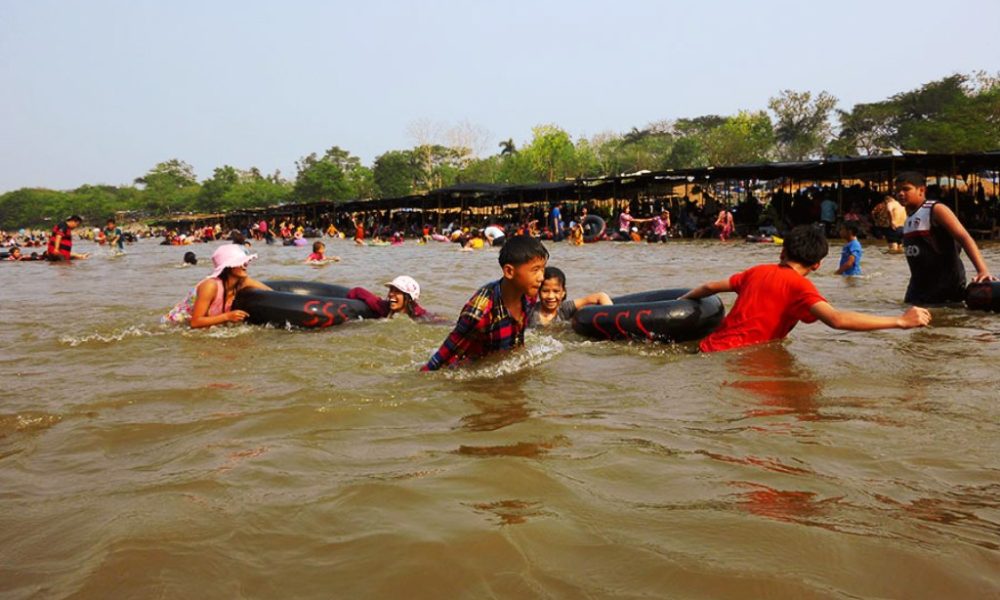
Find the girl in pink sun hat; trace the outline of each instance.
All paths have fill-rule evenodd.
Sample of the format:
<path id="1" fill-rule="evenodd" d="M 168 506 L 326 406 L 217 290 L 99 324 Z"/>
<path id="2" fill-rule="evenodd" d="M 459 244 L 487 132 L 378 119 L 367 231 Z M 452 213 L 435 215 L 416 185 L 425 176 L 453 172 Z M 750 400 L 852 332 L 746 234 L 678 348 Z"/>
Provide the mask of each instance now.
<path id="1" fill-rule="evenodd" d="M 162 319 L 165 322 L 181 323 L 186 322 L 193 328 L 202 328 L 229 322 L 242 322 L 249 315 L 244 311 L 231 309 L 233 301 L 240 290 L 248 288 L 270 290 L 271 288 L 247 275 L 247 267 L 251 261 L 257 258 L 257 254 L 247 255 L 241 245 L 226 244 L 217 248 L 212 256 L 214 269 L 210 275 L 199 283 L 189 294 Z"/>

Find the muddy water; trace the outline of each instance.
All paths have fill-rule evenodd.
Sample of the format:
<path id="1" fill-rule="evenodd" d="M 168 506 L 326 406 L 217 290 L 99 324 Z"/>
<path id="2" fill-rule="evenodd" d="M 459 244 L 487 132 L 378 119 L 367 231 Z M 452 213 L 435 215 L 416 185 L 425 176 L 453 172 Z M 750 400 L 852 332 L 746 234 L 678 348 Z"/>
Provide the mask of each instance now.
<path id="1" fill-rule="evenodd" d="M 463 370 L 425 374 L 416 371 L 448 333 L 448 327 L 399 320 L 356 323 L 319 332 L 237 326 L 194 331 L 158 325 L 158 318 L 207 272 L 211 246 L 195 247 L 202 265 L 180 269 L 182 250 L 147 242 L 114 259 L 95 249 L 94 259 L 70 265 L 6 264 L 0 266 L 0 591 L 3 598 L 276 598 L 751 598 L 980 598 L 1000 595 L 1000 316 L 936 309 L 934 327 L 916 332 L 840 333 L 818 324 L 798 327 L 786 343 L 715 355 L 695 355 L 683 346 L 588 342 L 566 331 L 529 334 L 525 350 Z M 477 286 L 497 276 L 496 252 L 459 253 L 450 245 L 362 248 L 335 241 L 327 247 L 344 262 L 317 269 L 299 263 L 308 250 L 265 246 L 250 273 L 261 278 L 309 279 L 377 287 L 400 272 L 411 274 L 423 284 L 422 302 L 433 311 L 453 316 Z M 693 285 L 777 257 L 773 246 L 703 242 L 660 245 L 550 246 L 553 260 L 570 278 L 570 295 L 600 290 L 617 293 Z M 832 263 L 814 279 L 835 306 L 890 314 L 899 311 L 907 272 L 903 259 L 866 248 L 866 278 L 849 282 L 831 274 Z M 999 248 L 986 247 L 987 262 L 1000 271 Z"/>

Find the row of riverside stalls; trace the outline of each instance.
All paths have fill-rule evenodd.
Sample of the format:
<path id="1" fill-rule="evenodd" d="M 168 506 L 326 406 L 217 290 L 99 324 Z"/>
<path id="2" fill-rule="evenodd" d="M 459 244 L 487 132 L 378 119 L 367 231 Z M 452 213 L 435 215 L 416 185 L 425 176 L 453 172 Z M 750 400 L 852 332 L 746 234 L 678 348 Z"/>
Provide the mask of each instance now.
<path id="1" fill-rule="evenodd" d="M 340 202 L 324 201 L 242 210 L 216 215 L 196 215 L 160 220 L 153 225 L 168 227 L 198 227 L 220 223 L 223 228 L 238 228 L 263 219 L 272 222 L 306 220 L 318 225 L 341 220 L 349 215 L 377 211 L 387 218 L 402 210 L 406 222 L 438 227 L 453 222 L 462 226 L 478 224 L 485 218 L 506 216 L 508 220 L 522 222 L 533 213 L 560 201 L 574 209 L 586 204 L 608 215 L 627 203 L 636 208 L 657 198 L 673 201 L 692 196 L 703 189 L 724 189 L 717 201 L 729 205 L 733 200 L 728 194 L 729 182 L 741 182 L 740 189 L 749 189 L 751 182 L 769 182 L 770 190 L 787 189 L 789 193 L 805 185 L 830 184 L 836 191 L 836 200 L 843 210 L 844 182 L 865 182 L 882 191 L 889 192 L 896 174 L 905 171 L 920 171 L 929 177 L 952 182 L 947 188 L 957 211 L 960 188 L 954 183 L 961 180 L 971 190 L 975 182 L 986 183 L 994 196 L 1000 189 L 1000 151 L 953 154 L 910 153 L 867 157 L 839 157 L 812 161 L 767 163 L 654 171 L 521 185 L 481 183 L 462 183 L 433 190 L 425 194 L 400 197 Z"/>

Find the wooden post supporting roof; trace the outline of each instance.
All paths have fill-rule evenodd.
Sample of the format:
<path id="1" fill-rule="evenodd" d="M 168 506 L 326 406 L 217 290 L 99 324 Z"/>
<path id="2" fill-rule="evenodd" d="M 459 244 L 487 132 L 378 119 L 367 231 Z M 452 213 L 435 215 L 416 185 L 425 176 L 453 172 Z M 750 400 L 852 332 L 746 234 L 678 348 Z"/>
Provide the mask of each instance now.
<path id="1" fill-rule="evenodd" d="M 838 165 L 837 193 L 838 199 L 838 208 L 841 215 L 845 214 L 844 213 L 843 206 L 843 165 L 842 163 Z"/>

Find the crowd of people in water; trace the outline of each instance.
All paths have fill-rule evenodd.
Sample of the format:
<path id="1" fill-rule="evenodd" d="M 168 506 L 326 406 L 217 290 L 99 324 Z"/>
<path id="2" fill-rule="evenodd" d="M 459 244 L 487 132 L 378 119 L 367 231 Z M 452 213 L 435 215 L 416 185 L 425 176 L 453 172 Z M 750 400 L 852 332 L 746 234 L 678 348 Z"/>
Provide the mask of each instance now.
<path id="1" fill-rule="evenodd" d="M 104 227 L 82 227 L 72 233 L 77 239 L 128 244 L 144 238 L 159 238 L 164 245 L 188 245 L 215 241 L 230 237 L 233 229 L 254 242 L 306 246 L 322 236 L 353 239 L 359 245 L 400 245 L 406 240 L 455 242 L 470 250 L 492 245 L 504 235 L 521 235 L 576 244 L 602 239 L 635 242 L 665 242 L 671 239 L 732 238 L 778 236 L 798 225 L 820 222 L 828 236 L 836 235 L 842 222 L 856 223 L 858 239 L 884 239 L 892 251 L 901 251 L 900 233 L 906 215 L 892 194 L 868 183 L 842 187 L 813 185 L 789 191 L 780 188 L 769 192 L 765 203 L 761 191 L 746 190 L 734 205 L 703 191 L 696 200 L 690 197 L 644 199 L 615 204 L 570 201 L 499 214 L 446 213 L 441 220 L 421 218 L 417 213 L 378 211 L 327 214 L 311 218 L 304 215 L 253 219 L 247 218 L 234 227 L 232 221 L 162 227 L 131 224 L 115 237 L 113 220 Z M 973 234 L 984 239 L 1000 239 L 1000 202 L 994 190 L 989 195 L 981 182 L 972 188 L 959 190 L 928 185 L 927 194 L 949 206 Z M 57 232 L 32 229 L 0 232 L 0 248 L 18 248 L 23 259 L 46 258 L 49 238 Z M 603 230 L 593 230 L 602 223 Z"/>
<path id="2" fill-rule="evenodd" d="M 961 256 L 963 250 L 976 270 L 973 283 L 995 282 L 972 236 L 948 206 L 928 196 L 924 176 L 905 172 L 895 179 L 896 197 L 884 199 L 872 210 L 881 220 L 872 219 L 895 240 L 896 203 L 903 208 L 904 223 L 899 234 L 911 275 L 904 299 L 911 306 L 900 315 L 881 316 L 837 309 L 828 303 L 807 277 L 818 269 L 830 250 L 826 232 L 835 224 L 822 218 L 816 223 L 795 226 L 783 237 L 779 263 L 755 266 L 722 280 L 704 282 L 679 298 L 694 301 L 716 294 L 732 292 L 738 297 L 720 325 L 697 344 L 701 352 L 723 351 L 785 338 L 798 322 L 812 323 L 818 320 L 833 328 L 856 331 L 920 328 L 931 323 L 931 313 L 924 307 L 964 301 L 967 279 Z M 523 345 L 525 329 L 572 319 L 575 313 L 588 305 L 611 305 L 614 301 L 602 290 L 568 299 L 566 274 L 548 263 L 549 252 L 528 227 L 507 234 L 498 226 L 500 278 L 479 288 L 463 307 L 453 329 L 422 368 L 430 371 Z M 269 290 L 269 286 L 250 277 L 247 269 L 257 255 L 248 253 L 248 241 L 237 231 L 234 243 L 219 246 L 212 255 L 213 270 L 165 319 L 171 322 L 185 322 L 194 328 L 247 320 L 248 313 L 232 306 L 240 290 L 249 289 Z M 380 318 L 403 314 L 418 320 L 442 320 L 417 305 L 421 286 L 411 277 L 402 274 L 386 284 L 385 298 L 363 288 L 352 288 L 346 297 L 363 301 Z M 846 276 L 860 274 L 862 252 L 858 237 L 862 230 L 855 220 L 841 220 L 838 233 L 846 240 L 836 272 Z M 629 218 L 627 209 L 619 222 L 619 233 L 629 235 L 633 226 L 646 219 Z M 717 225 L 721 238 L 733 224 L 723 221 Z M 322 255 L 321 241 L 312 254 Z M 552 225 L 560 233 L 554 217 Z"/>
<path id="3" fill-rule="evenodd" d="M 836 329 L 862 331 L 926 326 L 932 315 L 922 306 L 963 302 L 968 281 L 960 255 L 963 251 L 976 270 L 972 282 L 995 282 L 971 234 L 951 208 L 928 194 L 934 192 L 920 173 L 902 173 L 895 180 L 895 194 L 878 194 L 860 189 L 851 194 L 851 210 L 863 205 L 859 212 L 840 215 L 828 189 L 773 200 L 768 210 L 787 204 L 775 226 L 774 213 L 763 226 L 760 215 L 753 215 L 752 196 L 733 212 L 722 206 L 712 224 L 712 234 L 725 241 L 734 235 L 738 222 L 756 224 L 758 235 L 774 230 L 771 241 L 782 243 L 779 264 L 758 265 L 723 280 L 706 282 L 680 297 L 683 301 L 733 291 L 738 297 L 721 325 L 698 343 L 702 352 L 727 350 L 783 338 L 800 322 L 820 321 Z M 549 253 L 541 239 L 574 243 L 607 239 L 629 242 L 662 242 L 676 232 L 675 217 L 669 208 L 653 209 L 652 216 L 634 217 L 626 204 L 608 227 L 602 218 L 594 219 L 583 205 L 567 220 L 558 201 L 546 213 L 522 223 L 489 223 L 477 231 L 453 223 L 441 231 L 427 225 L 416 231 L 419 242 L 459 242 L 465 250 L 499 245 L 500 277 L 478 289 L 459 314 L 454 328 L 423 368 L 433 370 L 524 344 L 525 328 L 569 320 L 584 306 L 613 304 L 606 292 L 594 291 L 569 300 L 565 273 L 548 263 Z M 332 222 L 320 231 L 287 220 L 276 225 L 263 221 L 224 233 L 220 225 L 207 226 L 187 237 L 204 241 L 229 240 L 212 253 L 213 271 L 163 318 L 195 328 L 245 321 L 250 314 L 233 306 L 239 291 L 272 289 L 248 275 L 253 241 L 307 246 L 306 237 L 348 237 Z M 859 238 L 865 234 L 885 237 L 890 252 L 904 253 L 911 273 L 904 300 L 912 306 L 899 316 L 878 316 L 839 310 L 829 304 L 806 277 L 818 269 L 829 250 L 828 235 L 839 234 L 845 241 L 835 273 L 847 276 L 861 275 L 863 251 Z M 352 288 L 345 297 L 362 302 L 379 318 L 402 314 L 418 320 L 442 320 L 417 304 L 421 287 L 411 276 L 401 275 L 386 284 L 385 298 L 364 288 Z M 73 234 L 83 221 L 75 214 L 54 227 L 46 238 L 34 231 L 0 232 L 9 260 L 25 260 L 21 245 L 46 249 L 40 256 L 53 262 L 88 258 L 73 251 Z M 367 230 L 375 240 L 401 244 L 405 233 L 362 216 L 348 222 L 354 243 L 368 245 Z M 129 236 L 110 218 L 103 229 L 88 232 L 113 250 L 123 251 Z M 326 255 L 324 241 L 317 240 L 305 260 L 311 264 L 340 260 Z M 163 231 L 163 243 L 175 244 L 177 232 Z M 185 264 L 197 264 L 195 253 L 187 252 Z"/>

